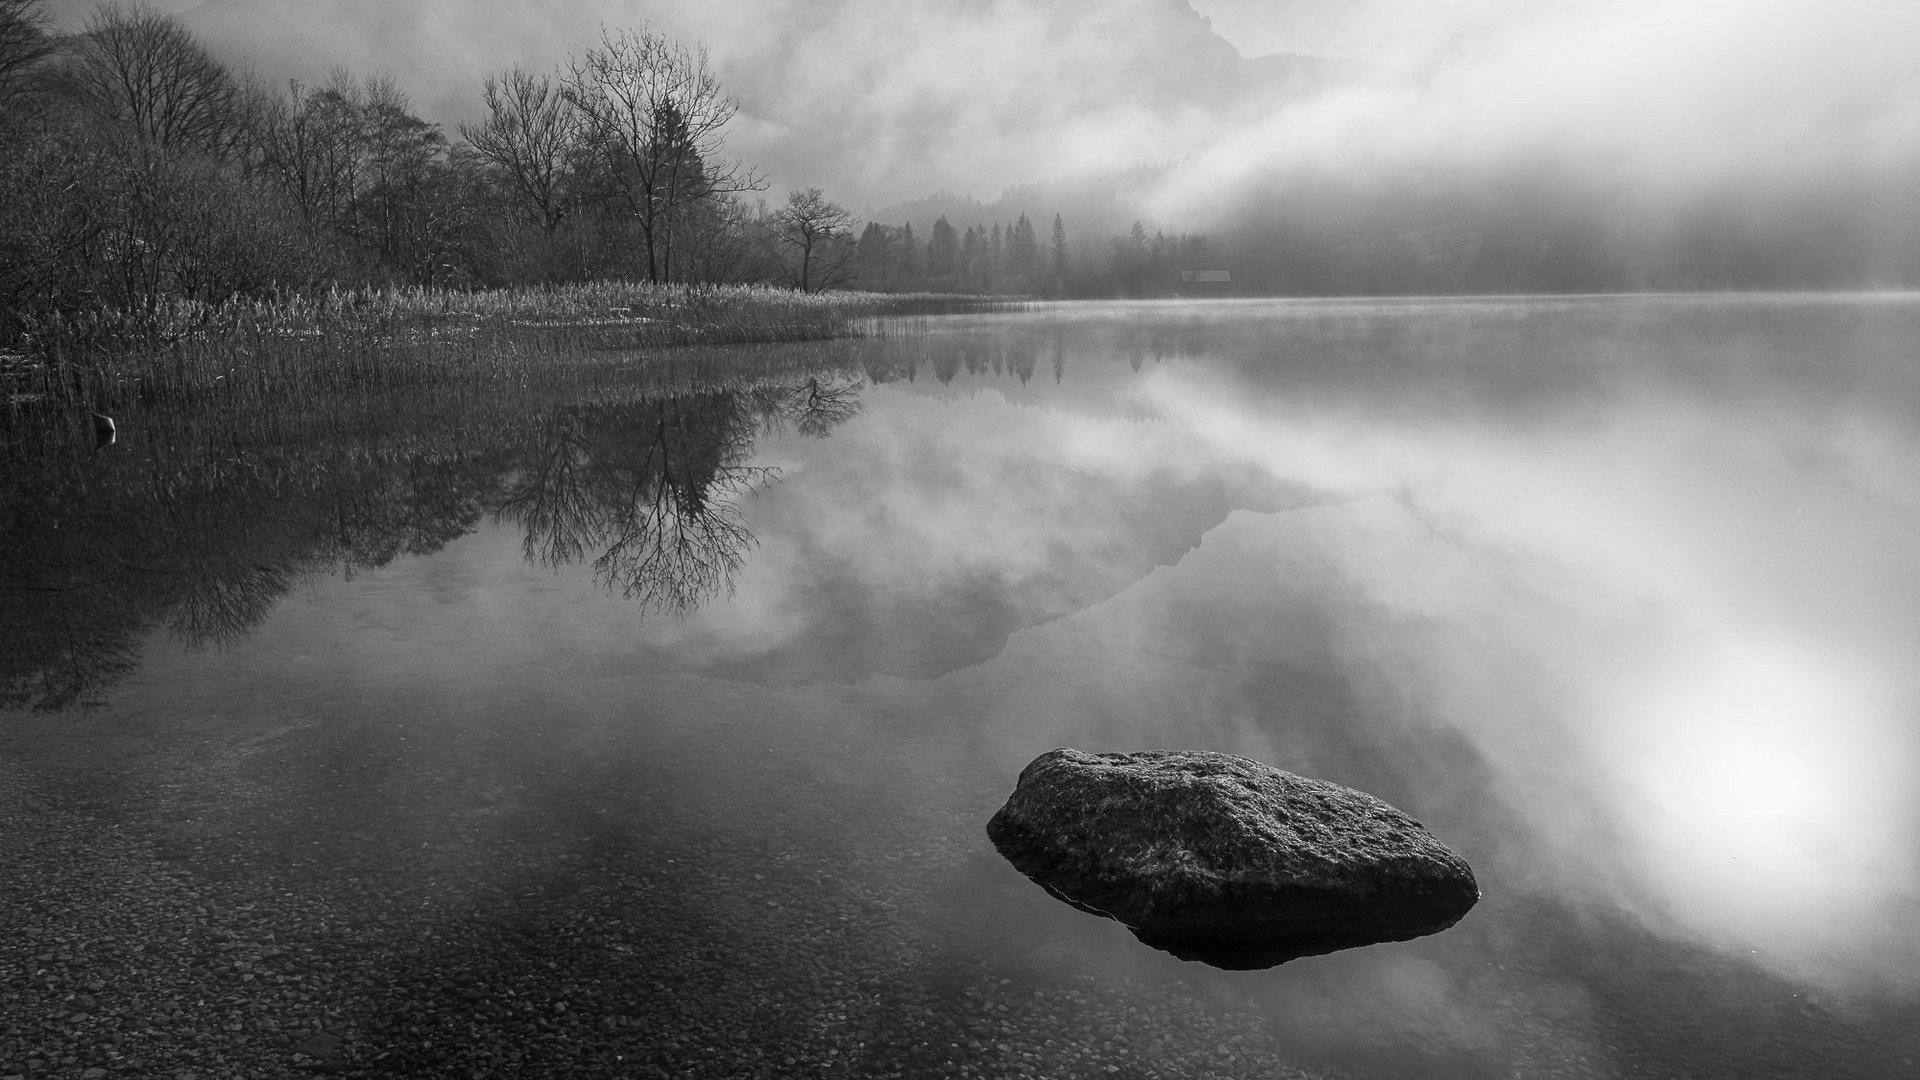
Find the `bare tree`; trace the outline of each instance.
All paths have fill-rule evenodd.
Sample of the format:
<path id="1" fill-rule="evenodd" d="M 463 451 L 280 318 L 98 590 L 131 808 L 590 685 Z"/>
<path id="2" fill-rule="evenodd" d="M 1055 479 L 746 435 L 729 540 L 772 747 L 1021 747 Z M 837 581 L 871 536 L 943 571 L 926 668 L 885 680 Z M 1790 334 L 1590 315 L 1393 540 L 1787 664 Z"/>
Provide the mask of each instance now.
<path id="1" fill-rule="evenodd" d="M 462 200 L 449 196 L 448 144 L 437 125 L 412 114 L 410 101 L 390 76 L 366 78 L 359 122 L 365 179 L 357 236 L 387 263 L 418 283 L 436 279 L 438 268 L 448 260 L 445 246 Z"/>
<path id="2" fill-rule="evenodd" d="M 0 0 L 0 109 L 11 113 L 20 99 L 30 93 L 37 68 L 58 52 L 58 42 L 48 31 L 48 19 L 41 0 Z"/>
<path id="3" fill-rule="evenodd" d="M 563 90 L 550 75 L 530 73 L 516 66 L 500 77 L 487 76 L 482 97 L 488 111 L 486 121 L 477 125 L 461 124 L 460 132 L 477 153 L 498 169 L 525 210 L 551 235 L 575 207 L 578 194 L 573 175 L 582 151 L 580 114 L 570 105 Z"/>
<path id="4" fill-rule="evenodd" d="M 612 196 L 624 204 L 641 231 L 650 281 L 672 280 L 676 227 L 686 227 L 684 209 L 715 197 L 765 187 L 759 173 L 741 162 L 722 158 L 724 126 L 737 114 L 738 104 L 724 93 L 704 48 L 690 49 L 644 26 L 636 30 L 602 31 L 602 44 L 570 64 L 563 93 L 578 112 L 602 179 Z"/>
<path id="5" fill-rule="evenodd" d="M 61 138 L 26 138 L 0 152 L 0 337 L 16 331 L 26 312 L 87 302 L 96 291 L 92 275 L 105 256 L 113 223 L 111 214 L 113 169 L 101 140 L 84 130 Z"/>
<path id="6" fill-rule="evenodd" d="M 766 275 L 759 270 L 765 258 L 751 236 L 752 209 L 738 196 L 728 195 L 699 201 L 681 213 L 683 239 L 675 247 L 675 280 L 708 285 L 761 279 Z"/>
<path id="7" fill-rule="evenodd" d="M 271 94 L 251 112 L 255 129 L 250 139 L 260 160 L 257 167 L 299 207 L 308 222 L 334 228 L 343 226 L 351 214 L 361 185 L 364 99 L 363 89 L 350 73 L 339 68 L 325 87 L 311 87 L 290 81 L 286 95 Z"/>
<path id="8" fill-rule="evenodd" d="M 309 226 L 329 231 L 408 279 L 418 282 L 458 279 L 462 236 L 472 231 L 475 214 L 471 163 L 455 157 L 437 125 L 412 114 L 409 100 L 390 76 L 357 77 L 339 68 L 322 88 L 289 83 L 285 92 L 250 91 L 246 111 L 249 128 L 243 161 L 246 170 L 285 195 Z"/>
<path id="9" fill-rule="evenodd" d="M 855 218 L 851 212 L 826 198 L 818 187 L 791 191 L 785 206 L 775 212 L 773 241 L 781 249 L 795 285 L 803 292 L 831 287 L 843 276 L 857 252 L 851 233 Z"/>
<path id="10" fill-rule="evenodd" d="M 75 47 L 71 75 L 80 94 L 102 116 L 129 129 L 142 143 L 168 149 L 190 149 L 222 153 L 237 133 L 238 86 L 228 72 L 179 22 L 142 3 L 127 7 L 110 2 L 93 11 Z"/>

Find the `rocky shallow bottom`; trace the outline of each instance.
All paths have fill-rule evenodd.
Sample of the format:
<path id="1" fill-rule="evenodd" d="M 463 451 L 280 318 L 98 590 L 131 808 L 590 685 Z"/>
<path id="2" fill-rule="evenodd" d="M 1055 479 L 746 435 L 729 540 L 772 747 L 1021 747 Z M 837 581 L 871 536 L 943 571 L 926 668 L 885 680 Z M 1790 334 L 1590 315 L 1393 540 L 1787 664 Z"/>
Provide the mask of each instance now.
<path id="1" fill-rule="evenodd" d="M 1084 977 L 1044 984 L 1025 969 L 952 955 L 913 927 L 960 838 L 928 838 L 880 857 L 813 845 L 788 832 L 744 836 L 654 811 L 652 778 L 627 769 L 571 770 L 537 755 L 410 754 L 393 734 L 279 730 L 234 743 L 171 737 L 139 745 L 92 723 L 13 722 L 0 768 L 0 922 L 11 929 L 0 945 L 0 1078 L 137 1076 L 205 1080 L 322 1074 L 481 1077 L 1088 1076 L 1315 1075 L 1290 1064 L 1258 1018 L 1197 999 Z M 510 775 L 485 763 L 512 759 Z"/>
<path id="2" fill-rule="evenodd" d="M 1191 969 L 1135 945 L 1111 924 L 1060 907 L 1014 876 L 1000 895 L 977 886 L 992 853 L 967 814 L 848 818 L 868 801 L 905 806 L 901 791 L 874 792 L 871 780 L 823 778 L 778 753 L 716 790 L 648 751 L 583 754 L 579 740 L 421 725 L 159 723 L 5 717 L 0 732 L 0 1078 L 261 1078 L 311 1075 L 457 1077 L 1010 1077 L 1063 1078 L 1727 1075 L 1854 1075 L 1856 1061 L 1899 1061 L 1866 1045 L 1889 1025 L 1847 1026 L 1756 983 L 1751 1053 L 1725 1038 L 1726 1015 L 1699 1017 L 1691 1041 L 1640 1039 L 1555 966 L 1629 962 L 1512 945 L 1450 969 L 1483 971 L 1466 982 L 1412 953 L 1359 952 L 1392 979 L 1316 982 L 1318 967 L 1274 977 L 1182 974 Z M 1700 988 L 1633 977 L 1620 1006 L 1683 1019 Z M 1433 988 L 1389 1009 L 1366 986 L 1418 988 L 1424 978 Z M 1490 940 L 1468 932 L 1449 945 L 1479 956 Z M 1069 921 L 1042 927 L 1020 921 L 1055 907 Z M 1105 948 L 1126 962 L 1086 962 Z M 1520 925 L 1496 910 L 1487 925 Z"/>

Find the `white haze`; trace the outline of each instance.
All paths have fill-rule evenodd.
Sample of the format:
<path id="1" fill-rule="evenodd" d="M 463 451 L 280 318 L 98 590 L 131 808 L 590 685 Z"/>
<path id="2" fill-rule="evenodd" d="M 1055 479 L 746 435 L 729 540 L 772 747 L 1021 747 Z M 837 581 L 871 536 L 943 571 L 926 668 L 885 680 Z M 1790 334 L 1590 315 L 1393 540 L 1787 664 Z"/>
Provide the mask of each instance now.
<path id="1" fill-rule="evenodd" d="M 1911 570 L 1914 432 L 1907 419 L 1856 407 L 1821 417 L 1767 404 L 1625 399 L 1617 411 L 1521 434 L 1428 416 L 1397 427 L 1335 408 L 1249 405 L 1244 388 L 1166 370 L 1146 380 L 1140 392 L 1176 424 L 1207 433 L 1224 453 L 1256 460 L 1281 477 L 1379 498 L 1308 517 L 1307 535 L 1288 542 L 1323 554 L 1354 598 L 1337 620 L 1349 671 L 1363 673 L 1372 712 L 1459 729 L 1494 768 L 1498 796 L 1519 811 L 1544 841 L 1552 875 L 1594 901 L 1623 905 L 1677 936 L 1738 950 L 1786 973 L 1838 988 L 1883 980 L 1910 986 L 1915 955 L 1909 929 L 1920 891 L 1915 825 L 1920 685 L 1909 658 L 1920 643 L 1920 579 Z M 1274 534 L 1291 536 L 1300 526 L 1275 519 Z"/>
<path id="2" fill-rule="evenodd" d="M 1882 0 L 1696 0 L 1690 3 L 1629 0 L 1487 1 L 1446 6 L 1458 16 L 1452 28 L 1436 22 L 1428 6 L 1378 2 L 1354 7 L 1351 22 L 1327 40 L 1364 57 L 1416 65 L 1411 78 L 1374 80 L 1285 108 L 1253 124 L 1221 132 L 1160 202 L 1171 216 L 1213 204 L 1277 171 L 1304 168 L 1368 177 L 1431 166 L 1488 169 L 1531 162 L 1552 163 L 1616 185 L 1671 190 L 1743 177 L 1762 182 L 1910 169 L 1920 137 L 1920 6 Z"/>
<path id="3" fill-rule="evenodd" d="M 1493 0 L 1247 3 L 1242 0 L 1198 0 L 1243 54 L 1285 51 L 1349 56 L 1375 64 L 1373 77 L 1276 107 L 1253 109 L 1243 95 L 1227 94 L 1228 108 L 1192 104 L 1180 88 L 1233 65 L 1233 53 L 1182 0 L 997 0 L 754 0 L 729 4 L 626 0 L 552 8 L 483 0 L 429 0 L 401 5 L 353 0 L 206 0 L 185 15 L 225 56 L 250 56 L 264 73 L 321 77 L 333 63 L 394 74 L 426 115 L 447 124 L 473 118 L 480 78 L 516 63 L 545 69 L 592 43 L 598 27 L 649 20 L 678 36 L 705 43 L 744 108 L 731 140 L 737 153 L 766 167 L 775 190 L 816 183 L 849 204 L 878 203 L 943 189 L 991 198 L 1005 186 L 1092 168 L 1183 160 L 1150 215 L 1170 227 L 1205 224 L 1206 215 L 1283 171 L 1307 168 L 1366 177 L 1414 168 L 1494 168 L 1544 155 L 1604 180 L 1684 186 L 1731 175 L 1810 170 L 1888 170 L 1914 161 L 1920 136 L 1920 6 L 1900 0 Z M 91 4 L 64 0 L 54 10 L 72 24 Z"/>

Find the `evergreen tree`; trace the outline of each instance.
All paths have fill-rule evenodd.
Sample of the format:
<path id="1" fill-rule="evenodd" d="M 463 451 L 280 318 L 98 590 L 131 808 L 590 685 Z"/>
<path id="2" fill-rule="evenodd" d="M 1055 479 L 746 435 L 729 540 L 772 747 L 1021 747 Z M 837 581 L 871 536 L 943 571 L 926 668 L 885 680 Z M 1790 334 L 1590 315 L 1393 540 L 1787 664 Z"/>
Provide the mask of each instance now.
<path id="1" fill-rule="evenodd" d="M 992 250 L 988 231 L 983 227 L 970 226 L 964 235 L 961 247 L 960 265 L 968 287 L 984 290 L 991 289 L 991 264 Z"/>
<path id="2" fill-rule="evenodd" d="M 1041 266 L 1036 234 L 1031 222 L 1023 212 L 1012 229 L 1009 260 L 1012 274 L 1021 280 L 1023 289 L 1031 289 L 1041 276 Z"/>
<path id="3" fill-rule="evenodd" d="M 1057 294 L 1063 291 L 1069 269 L 1069 262 L 1066 231 L 1061 216 L 1056 212 L 1051 231 L 1050 264 L 1052 283 L 1052 291 Z"/>
<path id="4" fill-rule="evenodd" d="M 1176 276 L 1173 260 L 1173 242 L 1162 232 L 1156 232 L 1147 257 L 1147 273 L 1149 289 L 1155 293 L 1161 293 L 1169 289 Z"/>
<path id="5" fill-rule="evenodd" d="M 910 222 L 902 226 L 897 247 L 897 273 L 901 282 L 910 287 L 918 283 L 922 277 L 923 267 L 919 246 Z"/>
<path id="6" fill-rule="evenodd" d="M 952 276 L 956 269 L 959 241 L 955 230 L 943 214 L 933 225 L 927 247 L 926 270 L 929 279 L 937 282 Z"/>
<path id="7" fill-rule="evenodd" d="M 1148 253 L 1147 242 L 1142 224 L 1136 220 L 1126 236 L 1117 236 L 1112 239 L 1112 258 L 1110 272 L 1114 285 L 1124 296 L 1139 296 L 1145 291 L 1145 276 Z"/>
<path id="8" fill-rule="evenodd" d="M 893 237 L 892 231 L 876 222 L 869 222 L 863 231 L 857 245 L 858 277 L 862 287 L 877 291 L 887 291 L 892 282 L 892 258 Z"/>

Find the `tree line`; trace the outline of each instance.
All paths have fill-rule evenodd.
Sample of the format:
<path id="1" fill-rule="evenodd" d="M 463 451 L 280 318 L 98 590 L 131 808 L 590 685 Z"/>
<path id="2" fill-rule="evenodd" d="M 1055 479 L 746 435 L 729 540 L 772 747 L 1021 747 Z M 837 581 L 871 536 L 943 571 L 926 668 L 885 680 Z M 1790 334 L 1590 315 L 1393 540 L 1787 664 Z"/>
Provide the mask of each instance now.
<path id="1" fill-rule="evenodd" d="M 1054 296 L 1156 296 L 1196 291 L 1181 271 L 1231 270 L 1234 290 L 1265 294 L 1595 290 L 1608 288 L 1805 287 L 1914 280 L 1912 199 L 1852 200 L 1870 209 L 1850 217 L 1832 212 L 1832 191 L 1794 189 L 1745 210 L 1733 199 L 1661 216 L 1524 187 L 1500 194 L 1493 211 L 1452 188 L 1347 192 L 1295 185 L 1222 233 L 1204 236 L 1132 229 L 1109 236 L 1069 236 L 1062 215 L 1001 211 L 1000 220 L 890 224 L 861 219 L 814 187 L 769 202 L 764 174 L 727 152 L 725 133 L 738 111 L 703 51 L 644 27 L 603 30 L 599 40 L 548 72 L 509 67 L 477 86 L 476 119 L 451 134 L 416 114 L 394 79 L 339 70 L 320 84 L 270 83 L 217 61 L 179 22 L 144 5 L 103 4 L 75 34 L 54 33 L 43 0 L 0 0 L 0 344 L 45 316 L 102 308 L 138 311 L 178 297 L 209 301 L 338 285 L 549 286 L 604 280 Z"/>
<path id="2" fill-rule="evenodd" d="M 812 290 L 844 282 L 854 220 L 816 188 L 793 192 L 783 204 L 768 206 L 762 173 L 726 152 L 724 132 L 739 108 L 715 76 L 706 53 L 644 27 L 604 30 L 599 41 L 549 73 L 515 67 L 487 78 L 480 88 L 481 118 L 452 136 L 417 114 L 393 79 L 338 70 L 322 84 L 270 84 L 220 63 L 176 20 L 145 5 L 104 4 L 73 34 L 54 33 L 43 0 L 0 0 L 0 338 L 38 316 L 103 307 L 137 310 L 177 296 L 210 301 L 324 285 L 549 285 L 610 278 L 667 283 L 779 283 Z"/>
<path id="3" fill-rule="evenodd" d="M 894 226 L 869 221 L 844 261 L 848 278 L 863 288 L 879 292 L 928 291 L 1064 297 L 1144 297 L 1172 295 L 1185 291 L 1181 271 L 1208 268 L 1225 248 L 1217 238 L 1157 231 L 1150 237 L 1138 220 L 1129 231 L 1090 245 L 1070 241 L 1063 218 L 1057 213 L 1043 236 L 1023 211 L 1012 224 L 970 225 L 960 232 L 943 215 L 935 220 L 924 243 L 916 236 L 911 223 Z"/>

